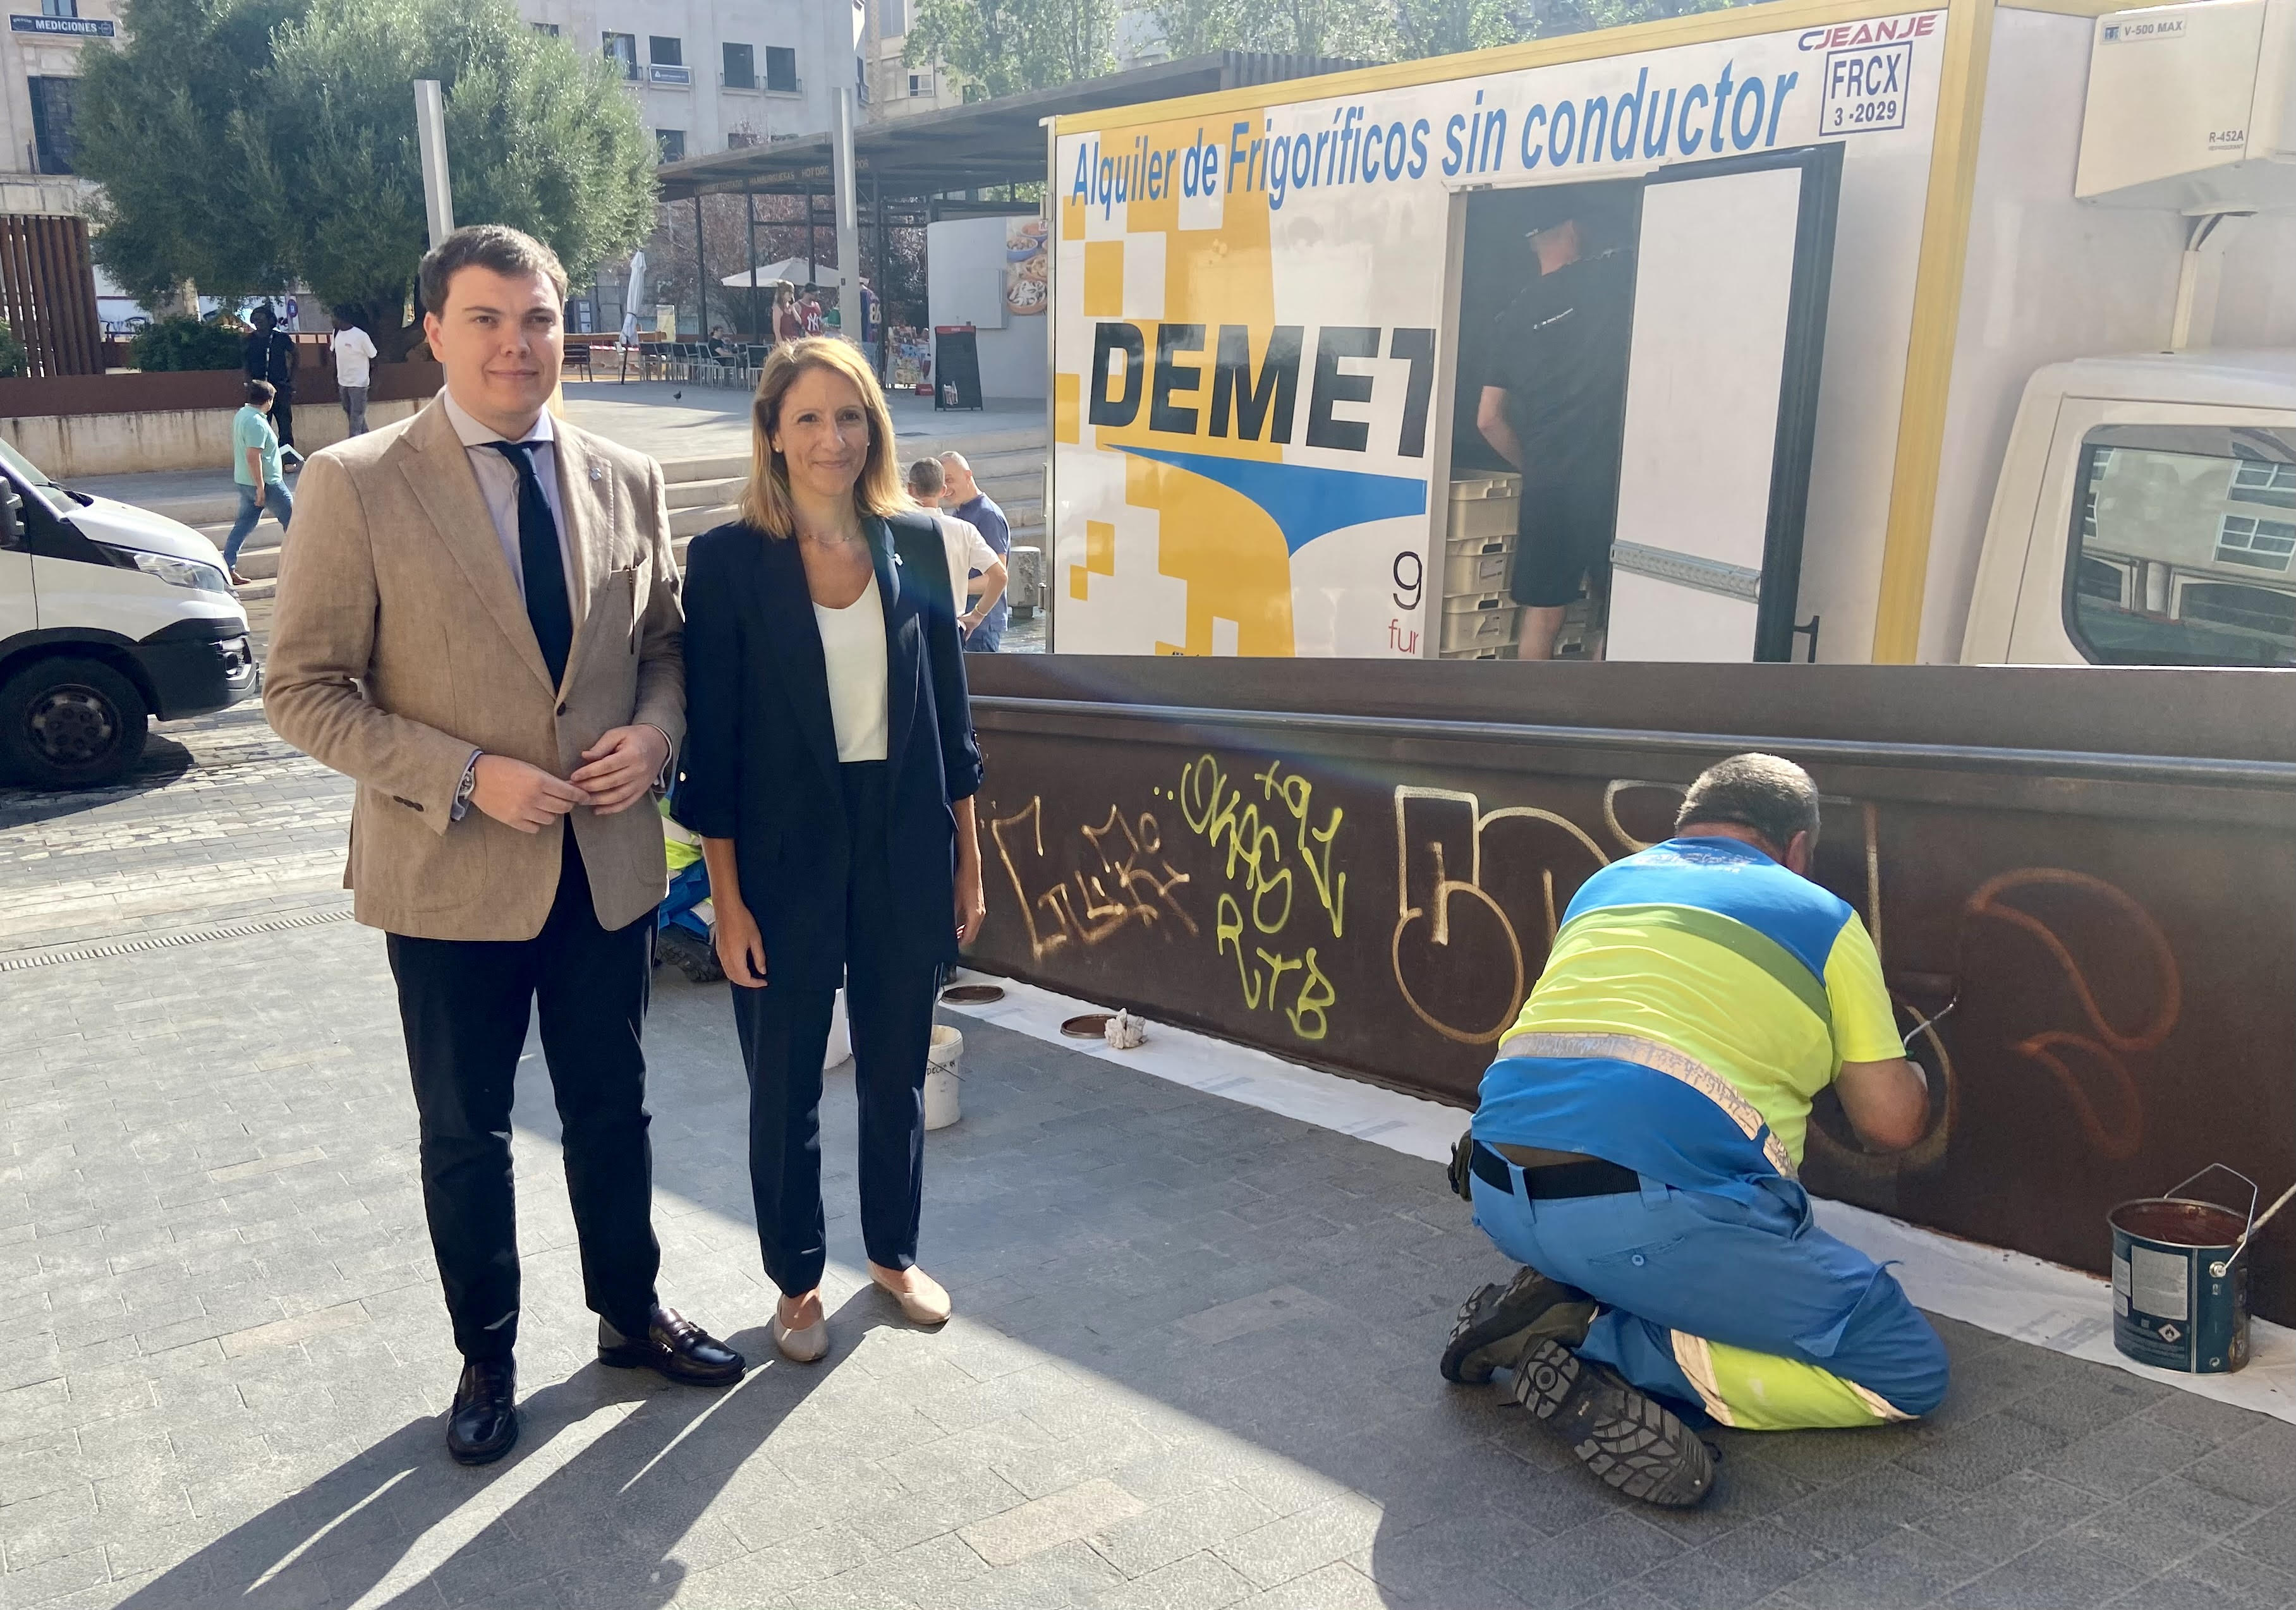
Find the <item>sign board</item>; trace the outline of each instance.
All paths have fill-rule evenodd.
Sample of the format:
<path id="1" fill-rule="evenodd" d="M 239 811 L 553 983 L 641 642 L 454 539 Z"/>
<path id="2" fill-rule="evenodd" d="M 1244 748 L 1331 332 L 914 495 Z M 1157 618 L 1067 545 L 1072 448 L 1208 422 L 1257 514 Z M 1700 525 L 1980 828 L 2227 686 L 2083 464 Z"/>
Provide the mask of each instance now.
<path id="1" fill-rule="evenodd" d="M 10 20 L 12 32 L 22 33 L 63 35 L 109 38 L 116 36 L 116 24 L 109 20 L 37 15 L 11 14 Z"/>
<path id="2" fill-rule="evenodd" d="M 1527 237 L 1581 210 L 1604 217 L 1637 347 L 1662 347 L 1675 335 L 1631 296 L 1644 190 L 1670 168 L 1840 144 L 1844 249 L 1816 293 L 1825 334 L 1815 478 L 1806 463 L 1808 529 L 1839 545 L 1883 525 L 1946 31 L 1942 11 L 1722 38 L 1623 55 L 1475 72 L 1499 53 L 1455 59 L 1460 77 L 1394 85 L 1403 69 L 1264 86 L 1259 102 L 1135 107 L 1062 120 L 1053 156 L 1053 646 L 1058 652 L 1428 657 L 1446 651 L 1446 604 L 1513 611 L 1520 588 L 1488 600 L 1446 594 L 1445 529 L 1452 482 L 1513 470 L 1487 411 L 1529 443 L 1522 410 L 1578 386 L 1577 374 L 1540 368 L 1517 333 L 1546 322 L 1526 307 L 1542 258 Z M 1619 497 L 1620 425 L 1599 449 L 1576 445 L 1528 467 L 1521 525 L 1534 527 L 1558 462 L 1607 464 L 1606 509 Z M 1660 299 L 1675 321 L 1728 314 L 1689 285 Z M 1607 584 L 1610 522 L 1600 515 L 1587 575 Z M 1712 221 L 1723 235 L 1783 226 L 1767 214 Z M 1583 403 L 1622 416 L 1623 356 L 1608 396 Z M 1646 441 L 1643 473 L 1669 473 L 1664 443 Z M 1693 240 L 1668 271 L 1698 273 Z"/>

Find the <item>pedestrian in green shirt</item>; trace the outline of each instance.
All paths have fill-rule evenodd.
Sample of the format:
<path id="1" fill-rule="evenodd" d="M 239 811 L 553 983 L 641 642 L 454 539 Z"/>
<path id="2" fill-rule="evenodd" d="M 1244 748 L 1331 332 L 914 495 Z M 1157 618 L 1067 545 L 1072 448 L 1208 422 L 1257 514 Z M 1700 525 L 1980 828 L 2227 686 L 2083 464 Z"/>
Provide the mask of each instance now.
<path id="1" fill-rule="evenodd" d="M 270 418 L 275 390 L 269 381 L 258 380 L 248 382 L 246 405 L 235 414 L 233 424 L 233 466 L 241 507 L 226 538 L 223 556 L 233 584 L 244 584 L 248 579 L 236 569 L 235 560 L 242 547 L 266 507 L 275 515 L 284 533 L 292 516 L 292 500 L 282 481 L 280 444 Z"/>

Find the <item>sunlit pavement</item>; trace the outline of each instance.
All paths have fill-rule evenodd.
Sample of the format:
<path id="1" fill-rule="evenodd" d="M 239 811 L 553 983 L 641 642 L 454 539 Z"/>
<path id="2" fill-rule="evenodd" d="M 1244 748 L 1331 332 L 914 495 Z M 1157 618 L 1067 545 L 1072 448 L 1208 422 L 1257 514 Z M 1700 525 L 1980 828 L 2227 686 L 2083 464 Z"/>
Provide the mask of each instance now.
<path id="1" fill-rule="evenodd" d="M 953 1289 L 959 1317 L 938 1335 L 914 1330 L 858 1278 L 850 1082 L 833 1079 L 826 1107 L 833 1353 L 819 1368 L 778 1362 L 748 1208 L 742 1080 L 724 992 L 660 971 L 649 1038 L 664 1297 L 734 1340 L 759 1367 L 732 1393 L 679 1388 L 594 1364 L 541 1067 L 522 1076 L 517 1140 L 527 1296 L 520 1356 L 525 1439 L 504 1465 L 470 1472 L 445 1459 L 440 1419 L 456 1370 L 422 1227 L 403 1053 L 379 936 L 340 919 L 345 784 L 275 743 L 251 708 L 166 729 L 130 787 L 70 798 L 0 790 L 0 1605 L 204 1606 L 1528 1606 L 2272 1605 L 2296 1598 L 2296 1428 L 1948 1323 L 1955 1395 L 1933 1423 L 1882 1432 L 1764 1439 L 1724 1434 L 1720 1493 L 1705 1511 L 1668 1516 L 1611 1499 L 1497 1390 L 1447 1388 L 1433 1363 L 1461 1295 L 1501 1270 L 1430 1164 L 968 1021 L 963 1123 L 929 1137 L 923 1262 Z"/>

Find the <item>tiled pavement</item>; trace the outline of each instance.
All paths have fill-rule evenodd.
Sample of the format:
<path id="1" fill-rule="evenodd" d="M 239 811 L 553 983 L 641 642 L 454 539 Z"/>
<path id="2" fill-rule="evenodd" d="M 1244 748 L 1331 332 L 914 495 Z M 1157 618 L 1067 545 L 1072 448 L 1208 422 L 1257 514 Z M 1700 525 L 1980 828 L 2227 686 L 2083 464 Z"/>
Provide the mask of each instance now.
<path id="1" fill-rule="evenodd" d="M 439 1419 L 455 1370 L 424 1240 L 400 1042 L 377 936 L 341 924 L 0 972 L 0 1606 L 2251 1606 L 2296 1603 L 2296 1428 L 1948 1323 L 1954 1394 L 1932 1422 L 1886 1431 L 1763 1438 L 1724 1433 L 1721 1491 L 1706 1510 L 1669 1516 L 1612 1500 L 1496 1391 L 1446 1388 L 1431 1364 L 1459 1296 L 1501 1271 L 1431 1165 L 971 1023 L 964 1123 L 929 1140 L 925 1260 L 955 1293 L 960 1317 L 939 1335 L 914 1331 L 857 1279 L 850 1085 L 833 1083 L 827 1107 L 835 1351 L 819 1369 L 767 1362 L 734 1392 L 705 1394 L 594 1363 L 540 1065 L 522 1083 L 517 1139 L 528 1292 L 521 1365 L 527 1435 L 512 1461 L 474 1473 L 445 1460 Z M 214 866 L 319 854 L 330 783 L 225 722 L 186 736 L 193 763 L 167 786 L 86 804 L 0 794 L 0 956 L 151 920 L 214 921 Z M 662 974 L 650 1036 L 665 1295 L 766 1361 L 770 1307 L 749 1230 L 741 1078 L 723 993 Z M 15 928 L 16 900 L 98 834 L 115 841 L 74 864 L 97 892 Z M 248 894 L 241 901 L 340 900 L 317 884 Z M 127 910 L 105 877 L 164 903 Z M 205 816 L 233 818 L 225 854 Z"/>

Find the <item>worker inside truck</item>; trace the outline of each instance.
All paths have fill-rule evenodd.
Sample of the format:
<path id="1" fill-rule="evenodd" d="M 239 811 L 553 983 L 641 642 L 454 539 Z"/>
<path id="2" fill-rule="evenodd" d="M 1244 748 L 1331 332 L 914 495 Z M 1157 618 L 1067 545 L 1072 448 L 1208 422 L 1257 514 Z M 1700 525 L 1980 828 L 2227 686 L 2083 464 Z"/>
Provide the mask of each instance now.
<path id="1" fill-rule="evenodd" d="M 1587 880 L 1570 903 L 1540 978 L 1481 1083 L 1480 1105 L 1451 1171 L 1479 1225 L 1523 1271 L 1509 1287 L 1487 1286 L 1465 1304 L 1440 1369 L 1453 1382 L 1479 1383 L 1510 1367 L 1513 1394 L 1611 1487 L 1659 1506 L 1689 1507 L 1712 1490 L 1712 1453 L 1689 1426 L 1712 1423 L 1750 1430 L 1866 1426 L 1920 1417 L 1942 1402 L 1948 1371 L 1941 1341 L 1885 1268 L 1817 1228 L 1797 1173 L 1814 1096 L 1831 1084 L 1857 1138 L 1875 1151 L 1910 1147 L 1927 1128 L 1927 1082 L 1905 1056 L 1874 945 L 1854 909 L 1807 878 L 1820 825 L 1819 794 L 1802 768 L 1774 756 L 1741 755 L 1707 770 L 1686 792 L 1672 839 L 1610 865 Z"/>
<path id="2" fill-rule="evenodd" d="M 1529 275 L 1495 323 L 1474 418 L 1482 438 L 1522 479 L 1511 596 L 1521 609 L 1518 656 L 1525 660 L 1552 658 L 1569 608 L 1588 591 L 1599 599 L 1606 590 L 1617 494 L 1634 287 L 1630 207 L 1569 186 L 1526 199 L 1546 204 L 1535 215 L 1514 267 Z"/>

